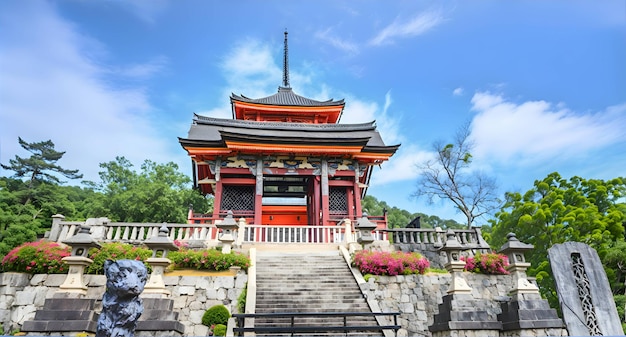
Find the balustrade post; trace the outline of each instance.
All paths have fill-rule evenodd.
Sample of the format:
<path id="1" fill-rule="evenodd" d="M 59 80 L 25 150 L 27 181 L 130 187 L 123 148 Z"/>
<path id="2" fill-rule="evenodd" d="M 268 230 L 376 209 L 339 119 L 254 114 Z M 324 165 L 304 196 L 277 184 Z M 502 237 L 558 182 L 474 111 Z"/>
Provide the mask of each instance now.
<path id="1" fill-rule="evenodd" d="M 52 224 L 50 233 L 49 238 L 50 241 L 55 242 L 59 239 L 59 236 L 61 232 L 61 222 L 66 218 L 62 215 L 60 214 L 56 214 L 52 216 Z"/>
<path id="2" fill-rule="evenodd" d="M 237 238 L 236 241 L 236 246 L 240 248 L 243 244 L 246 228 L 246 219 L 242 217 L 238 220 Z"/>

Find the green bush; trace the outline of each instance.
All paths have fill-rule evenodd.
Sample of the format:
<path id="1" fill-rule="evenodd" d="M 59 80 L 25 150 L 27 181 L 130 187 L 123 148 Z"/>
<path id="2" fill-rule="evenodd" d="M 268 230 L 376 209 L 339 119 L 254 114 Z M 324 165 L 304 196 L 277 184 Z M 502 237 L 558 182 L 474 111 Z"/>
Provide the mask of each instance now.
<path id="1" fill-rule="evenodd" d="M 88 274 L 104 274 L 104 261 L 109 260 L 121 260 L 125 259 L 142 261 L 145 265 L 145 260 L 153 255 L 151 249 L 136 247 L 130 244 L 118 243 L 104 243 L 100 249 L 96 248 L 89 249 L 89 258 L 93 260 L 93 263 L 87 267 L 85 272 Z M 146 267 L 149 273 L 151 269 L 150 266 L 146 264 Z"/>
<path id="2" fill-rule="evenodd" d="M 246 285 L 241 293 L 238 298 L 237 307 L 239 313 L 245 313 L 246 300 L 247 296 L 247 282 Z"/>
<path id="3" fill-rule="evenodd" d="M 213 335 L 216 336 L 226 336 L 227 326 L 223 324 L 216 324 L 213 330 Z"/>
<path id="4" fill-rule="evenodd" d="M 367 282 L 368 282 L 370 278 L 374 278 L 374 280 L 378 280 L 377 279 L 374 275 L 370 274 L 366 274 L 364 275 L 363 276 L 363 277 L 366 283 Z"/>
<path id="5" fill-rule="evenodd" d="M 168 253 L 168 258 L 172 261 L 177 268 L 189 268 L 220 271 L 229 269 L 232 266 L 238 266 L 245 270 L 249 267 L 250 261 L 248 257 L 240 253 L 232 252 L 228 254 L 224 254 L 220 251 L 215 249 L 197 250 L 181 249 L 181 250 Z"/>
<path id="6" fill-rule="evenodd" d="M 62 258 L 70 255 L 70 250 L 67 246 L 65 248 L 54 242 L 41 240 L 39 241 L 25 243 L 13 249 L 4 257 L 0 263 L 0 270 L 4 272 L 24 272 L 34 274 L 40 273 L 44 274 L 67 273 L 68 267 L 62 260 Z"/>
<path id="7" fill-rule="evenodd" d="M 202 324 L 210 327 L 214 325 L 221 324 L 226 324 L 230 317 L 230 313 L 227 308 L 223 305 L 215 305 L 205 311 L 202 318 Z"/>

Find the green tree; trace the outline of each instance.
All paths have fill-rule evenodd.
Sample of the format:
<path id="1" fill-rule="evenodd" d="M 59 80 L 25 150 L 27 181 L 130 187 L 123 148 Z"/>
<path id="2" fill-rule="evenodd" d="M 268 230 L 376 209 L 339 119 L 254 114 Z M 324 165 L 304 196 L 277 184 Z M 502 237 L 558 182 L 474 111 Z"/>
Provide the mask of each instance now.
<path id="1" fill-rule="evenodd" d="M 451 201 L 456 209 L 466 217 L 466 227 L 471 228 L 477 218 L 491 214 L 500 206 L 500 201 L 497 195 L 498 188 L 494 179 L 478 171 L 469 169 L 473 159 L 471 154 L 474 144 L 469 140 L 470 133 L 469 124 L 466 124 L 459 129 L 454 138 L 453 143 L 435 142 L 433 146 L 435 158 L 418 165 L 419 175 L 416 191 L 412 194 L 416 197 L 426 197 L 428 201 L 432 203 L 436 201 L 447 200 Z"/>
<path id="2" fill-rule="evenodd" d="M 568 180 L 563 178 L 556 172 L 548 175 L 545 179 L 536 181 L 533 188 L 523 194 L 517 193 L 507 193 L 505 204 L 492 222 L 492 229 L 489 243 L 494 247 L 499 247 L 506 242 L 506 235 L 510 232 L 514 232 L 519 240 L 535 245 L 534 249 L 528 253 L 527 260 L 532 263 L 528 274 L 536 276 L 543 294 L 555 308 L 558 304 L 554 284 L 546 252 L 552 245 L 569 241 L 584 242 L 597 250 L 601 258 L 605 257 L 615 242 L 624 240 L 624 228 L 623 224 L 626 219 L 626 205 L 621 202 L 626 195 L 626 183 L 620 178 L 605 181 L 593 179 L 588 180 L 578 177 L 573 177 Z"/>
<path id="3" fill-rule="evenodd" d="M 186 222 L 188 205 L 193 204 L 196 210 L 208 212 L 212 206 L 212 199 L 206 198 L 196 191 L 189 188 L 191 181 L 189 177 L 179 172 L 176 163 L 157 164 L 149 160 L 144 161 L 139 173 L 133 170 L 133 165 L 125 157 L 116 157 L 115 161 L 99 164 L 104 170 L 100 172 L 101 183 L 96 186 L 104 193 L 103 206 L 108 213 L 108 217 L 115 221 L 136 222 Z"/>
<path id="4" fill-rule="evenodd" d="M 50 140 L 38 142 L 28 143 L 18 136 L 18 140 L 21 147 L 31 153 L 31 157 L 23 158 L 16 155 L 14 159 L 9 159 L 9 165 L 0 164 L 3 169 L 13 171 L 16 178 L 26 178 L 28 187 L 26 191 L 31 192 L 41 183 L 61 184 L 61 181 L 57 175 L 61 175 L 70 179 L 78 179 L 82 178 L 82 174 L 78 174 L 78 170 L 71 170 L 65 169 L 56 164 L 63 156 L 65 152 L 56 151 L 54 143 Z M 24 204 L 30 202 L 32 195 L 27 192 Z"/>

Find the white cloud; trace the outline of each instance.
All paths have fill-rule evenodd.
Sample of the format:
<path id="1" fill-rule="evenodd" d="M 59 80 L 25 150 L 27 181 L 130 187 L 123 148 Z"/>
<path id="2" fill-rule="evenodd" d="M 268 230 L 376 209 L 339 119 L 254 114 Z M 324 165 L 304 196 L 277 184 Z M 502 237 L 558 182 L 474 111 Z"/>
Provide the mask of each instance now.
<path id="1" fill-rule="evenodd" d="M 348 41 L 337 36 L 332 30 L 332 28 L 328 28 L 325 30 L 316 32 L 315 37 L 331 45 L 336 48 L 341 50 L 349 54 L 357 54 L 359 51 L 358 44 Z"/>
<path id="2" fill-rule="evenodd" d="M 374 186 L 384 185 L 392 182 L 405 181 L 416 182 L 419 172 L 416 166 L 417 165 L 433 158 L 433 153 L 431 152 L 420 149 L 412 145 L 401 146 L 401 147 L 389 161 L 381 165 L 381 172 L 375 174 L 375 179 L 372 179 L 371 184 Z"/>
<path id="3" fill-rule="evenodd" d="M 453 95 L 455 96 L 459 96 L 463 95 L 464 91 L 465 90 L 461 87 L 460 87 L 453 89 Z"/>
<path id="4" fill-rule="evenodd" d="M 503 163 L 514 160 L 519 163 L 535 163 L 543 161 L 575 158 L 617 143 L 626 141 L 626 104 L 611 107 L 596 113 L 579 113 L 566 109 L 560 104 L 556 106 L 545 101 L 531 101 L 516 103 L 505 100 L 502 96 L 486 92 L 478 92 L 472 99 L 473 109 L 477 113 L 472 122 L 471 138 L 476 142 L 475 157 Z"/>
<path id="5" fill-rule="evenodd" d="M 276 93 L 277 89 L 282 83 L 282 65 L 278 65 L 275 59 L 272 46 L 252 39 L 247 39 L 242 43 L 238 44 L 224 56 L 223 61 L 220 67 L 227 84 L 223 89 L 221 95 L 224 97 L 230 97 L 231 93 L 252 98 L 261 98 Z M 200 114 L 218 118 L 232 118 L 232 109 L 228 100 L 222 100 L 223 104 L 212 108 L 208 110 L 199 112 Z M 296 73 L 290 73 L 290 83 L 292 78 L 299 80 L 306 81 L 302 76 Z"/>
<path id="6" fill-rule="evenodd" d="M 116 88 L 110 79 L 111 69 L 121 68 L 117 66 L 103 65 L 97 58 L 103 47 L 99 42 L 81 34 L 77 26 L 62 19 L 51 5 L 45 2 L 14 3 L 9 14 L 0 14 L 1 37 L 4 42 L 0 47 L 0 67 L 3 79 L 0 83 L 0 146 L 0 162 L 5 163 L 15 155 L 25 156 L 17 141 L 18 136 L 29 142 L 51 139 L 59 150 L 67 152 L 59 164 L 70 169 L 79 169 L 90 180 L 97 180 L 98 163 L 114 160 L 117 155 L 125 156 L 135 164 L 140 164 L 145 158 L 163 162 L 172 160 L 164 149 L 171 145 L 151 124 L 153 109 L 143 88 L 125 85 L 124 89 Z M 149 66 L 134 74 L 145 76 L 156 71 Z"/>
<path id="7" fill-rule="evenodd" d="M 376 121 L 377 129 L 386 145 L 394 145 L 402 142 L 402 137 L 397 131 L 399 128 L 399 119 L 389 116 L 388 110 L 392 103 L 391 93 L 389 90 L 385 96 L 385 101 L 382 110 L 377 102 L 364 100 L 347 93 L 345 97 L 346 105 L 340 123 L 360 123 Z"/>
<path id="8" fill-rule="evenodd" d="M 370 44 L 377 46 L 392 43 L 395 38 L 400 38 L 416 36 L 423 34 L 432 29 L 444 21 L 443 14 L 439 11 L 432 10 L 427 12 L 419 13 L 407 21 L 402 21 L 398 18 L 392 23 L 381 30 L 375 37 L 370 40 Z"/>

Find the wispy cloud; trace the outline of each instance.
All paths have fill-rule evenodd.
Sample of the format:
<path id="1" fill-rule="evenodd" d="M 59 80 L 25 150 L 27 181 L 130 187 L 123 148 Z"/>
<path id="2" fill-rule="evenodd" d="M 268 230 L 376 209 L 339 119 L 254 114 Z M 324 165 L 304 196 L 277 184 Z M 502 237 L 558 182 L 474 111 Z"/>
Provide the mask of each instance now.
<path id="1" fill-rule="evenodd" d="M 30 142 L 51 139 L 60 150 L 68 150 L 60 164 L 65 167 L 80 170 L 88 180 L 97 180 L 98 164 L 113 160 L 117 155 L 125 156 L 137 165 L 147 158 L 164 162 L 172 160 L 167 154 L 168 142 L 152 125 L 151 121 L 154 110 L 143 87 L 136 85 L 117 87 L 110 78 L 112 69 L 136 69 L 130 74 L 146 76 L 157 71 L 154 65 L 127 67 L 107 64 L 93 57 L 100 52 L 92 47 L 105 48 L 100 43 L 81 33 L 75 25 L 61 18 L 53 6 L 45 2 L 14 2 L 9 14 L 0 14 L 0 23 L 3 27 L 0 37 L 5 42 L 0 45 L 0 64 L 3 79 L 0 83 L 0 121 L 0 162 L 4 163 L 14 155 L 24 155 L 17 142 L 18 136 Z"/>
<path id="2" fill-rule="evenodd" d="M 167 67 L 168 59 L 167 57 L 161 55 L 153 58 L 147 62 L 143 63 L 136 64 L 126 65 L 119 67 L 114 67 L 112 71 L 111 70 L 112 74 L 127 78 L 136 79 L 147 79 L 163 71 Z"/>
<path id="3" fill-rule="evenodd" d="M 131 1 L 119 0 L 110 0 L 109 2 L 114 4 L 134 15 L 146 23 L 150 24 L 154 24 L 159 16 L 166 11 L 169 6 L 169 0 L 135 0 Z"/>
<path id="4" fill-rule="evenodd" d="M 392 23 L 384 28 L 373 38 L 369 42 L 371 45 L 378 46 L 391 43 L 396 39 L 417 36 L 423 34 L 445 21 L 443 15 L 440 11 L 432 10 L 417 14 L 408 20 L 402 20 L 398 18 Z"/>
<path id="5" fill-rule="evenodd" d="M 358 45 L 356 43 L 343 39 L 336 35 L 334 31 L 330 27 L 326 29 L 315 33 L 315 37 L 329 44 L 334 47 L 352 55 L 358 53 L 359 51 Z"/>
<path id="6" fill-rule="evenodd" d="M 472 122 L 472 137 L 476 143 L 475 156 L 499 162 L 508 162 L 514 160 L 520 163 L 535 163 L 555 158 L 566 159 L 574 158 L 622 142 L 626 141 L 626 104 L 609 107 L 605 110 L 594 113 L 579 113 L 568 109 L 559 104 L 555 105 L 545 101 L 528 101 L 520 103 L 513 103 L 500 95 L 487 92 L 477 92 L 472 99 L 472 109 L 477 113 Z"/>
<path id="7" fill-rule="evenodd" d="M 454 89 L 452 94 L 455 96 L 459 96 L 463 95 L 464 91 L 465 90 L 461 87 L 458 87 Z"/>

